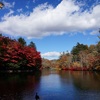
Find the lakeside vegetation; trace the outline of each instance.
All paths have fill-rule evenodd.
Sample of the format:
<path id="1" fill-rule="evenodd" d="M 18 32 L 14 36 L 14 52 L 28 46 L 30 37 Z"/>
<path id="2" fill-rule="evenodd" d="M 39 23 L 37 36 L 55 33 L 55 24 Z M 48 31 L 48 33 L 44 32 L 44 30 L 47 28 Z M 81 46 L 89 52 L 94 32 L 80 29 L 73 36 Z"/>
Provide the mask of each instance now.
<path id="1" fill-rule="evenodd" d="M 82 71 L 82 70 L 86 71 L 90 70 L 95 71 L 93 70 L 98 71 L 100 71 L 100 36 L 98 36 L 99 40 L 96 45 L 90 45 L 90 46 L 78 43 L 77 42 L 76 46 L 73 47 L 70 53 L 68 52 L 64 52 L 60 55 L 59 59 L 55 60 L 42 59 L 42 62 L 43 68 L 47 68 L 63 70 L 73 70 L 77 71 L 78 70 Z"/>
<path id="2" fill-rule="evenodd" d="M 32 42 L 31 41 L 29 45 L 26 45 L 26 44 L 25 40 L 21 37 L 17 40 L 11 39 L 8 37 L 2 36 L 2 34 L 0 34 L 0 71 L 6 71 L 10 72 L 11 71 L 16 72 L 20 71 L 18 72 L 23 72 L 30 71 L 39 70 L 41 67 L 41 63 L 42 63 L 40 52 L 37 51 L 36 48 L 35 44 Z"/>
<path id="3" fill-rule="evenodd" d="M 96 45 L 90 45 L 90 46 L 78 43 L 72 49 L 70 53 L 68 52 L 64 52 L 60 55 L 59 59 L 55 60 L 50 60 L 42 58 L 41 57 L 40 52 L 37 51 L 35 43 L 31 42 L 29 43 L 31 44 L 27 45 L 25 40 L 21 37 L 17 39 L 19 40 L 10 39 L 9 37 L 2 36 L 2 34 L 0 34 L 0 71 L 17 72 L 33 72 L 35 70 L 40 70 L 42 68 L 48 68 L 60 70 L 71 70 L 75 71 L 79 70 L 82 71 L 86 71 L 91 70 L 100 71 L 100 36 L 98 36 L 99 40 Z"/>

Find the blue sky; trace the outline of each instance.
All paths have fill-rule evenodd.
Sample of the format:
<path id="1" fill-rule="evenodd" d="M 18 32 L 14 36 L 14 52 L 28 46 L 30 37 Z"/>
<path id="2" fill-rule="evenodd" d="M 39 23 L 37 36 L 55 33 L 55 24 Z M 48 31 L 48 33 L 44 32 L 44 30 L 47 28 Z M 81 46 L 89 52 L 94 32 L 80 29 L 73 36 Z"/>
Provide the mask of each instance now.
<path id="1" fill-rule="evenodd" d="M 31 40 L 32 41 L 36 44 L 37 50 L 41 52 L 41 55 L 43 58 L 54 59 L 58 58 L 61 52 L 71 51 L 73 47 L 77 44 L 77 42 L 89 45 L 94 44 L 96 44 L 98 40 L 97 36 L 98 34 L 98 30 L 100 27 L 100 0 L 0 0 L 1 1 L 5 4 L 4 8 L 0 10 L 0 34 L 1 32 L 4 36 L 8 36 L 16 39 L 20 37 L 23 37 L 29 44 Z"/>

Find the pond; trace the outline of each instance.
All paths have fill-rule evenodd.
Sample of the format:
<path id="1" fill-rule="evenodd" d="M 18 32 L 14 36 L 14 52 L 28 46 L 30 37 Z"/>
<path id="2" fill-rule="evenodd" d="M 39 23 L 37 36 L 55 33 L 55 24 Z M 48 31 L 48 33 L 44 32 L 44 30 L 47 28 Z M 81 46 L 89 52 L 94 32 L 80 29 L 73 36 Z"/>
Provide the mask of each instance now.
<path id="1" fill-rule="evenodd" d="M 4 73 L 0 74 L 0 100 L 34 100 L 35 95 L 36 91 L 39 95 L 40 96 L 40 100 L 100 100 L 100 73 L 95 72 L 83 71 L 66 71 L 48 70 L 43 70 L 43 71 L 38 73 L 32 74 L 27 74 L 23 73 L 17 74 L 6 74 Z"/>

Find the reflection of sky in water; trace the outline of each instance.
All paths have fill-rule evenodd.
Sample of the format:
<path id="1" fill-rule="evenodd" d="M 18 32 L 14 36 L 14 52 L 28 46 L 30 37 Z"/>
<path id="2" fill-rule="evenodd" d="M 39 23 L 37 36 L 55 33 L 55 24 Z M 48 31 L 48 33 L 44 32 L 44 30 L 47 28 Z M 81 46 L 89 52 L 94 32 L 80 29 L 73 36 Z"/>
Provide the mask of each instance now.
<path id="1" fill-rule="evenodd" d="M 86 72 L 81 72 L 75 71 L 77 72 L 65 71 L 54 71 L 46 70 L 42 72 L 42 76 L 41 74 L 31 75 L 12 75 L 0 76 L 0 100 L 35 100 L 34 97 L 37 91 L 41 98 L 41 100 L 100 100 L 100 73 Z"/>
<path id="2" fill-rule="evenodd" d="M 59 75 L 55 75 L 57 74 L 53 75 L 55 74 L 51 75 L 53 74 L 47 76 L 43 76 L 41 79 L 41 84 L 40 82 L 41 88 L 41 90 L 45 90 L 54 91 L 52 90 L 57 91 L 59 89 L 61 89 L 61 83 Z"/>
<path id="3" fill-rule="evenodd" d="M 42 99 L 45 100 L 67 100 L 65 99 L 72 100 L 99 100 L 98 98 L 100 97 L 100 87 L 98 87 L 98 84 L 100 81 L 97 80 L 97 83 L 95 80 L 96 77 L 94 78 L 95 75 L 93 73 L 85 72 L 78 72 L 62 71 L 57 72 L 55 71 L 56 72 L 49 71 L 49 74 L 46 73 L 46 76 L 44 73 L 43 76 L 41 78 L 40 85 L 38 90 L 40 94 Z M 93 85 L 94 83 L 94 87 Z M 98 91 L 95 91 L 96 90 Z"/>
<path id="4" fill-rule="evenodd" d="M 42 96 L 43 94 L 42 98 L 45 100 L 46 99 L 47 100 L 51 99 L 50 98 L 53 100 L 61 100 L 62 97 L 63 99 L 63 100 L 67 98 L 67 95 L 74 95 L 71 93 L 75 92 L 73 90 L 73 86 L 70 84 L 67 85 L 65 81 L 66 80 L 67 82 L 67 78 L 65 79 L 61 79 L 60 75 L 58 74 L 50 74 L 47 76 L 42 76 L 41 79 L 39 92 L 40 92 Z M 49 96 L 49 99 L 48 98 Z"/>

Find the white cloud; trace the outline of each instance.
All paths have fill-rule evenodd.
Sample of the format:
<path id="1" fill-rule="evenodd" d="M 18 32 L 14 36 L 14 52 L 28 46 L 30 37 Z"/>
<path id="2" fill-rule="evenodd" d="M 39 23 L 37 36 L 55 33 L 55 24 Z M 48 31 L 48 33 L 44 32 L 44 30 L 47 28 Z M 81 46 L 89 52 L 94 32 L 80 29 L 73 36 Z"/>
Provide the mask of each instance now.
<path id="1" fill-rule="evenodd" d="M 26 5 L 26 8 L 29 9 L 29 7 L 30 6 Z"/>
<path id="2" fill-rule="evenodd" d="M 2 20 L 6 19 L 14 13 L 14 11 L 10 9 L 9 12 L 10 13 L 5 14 L 5 15 L 2 19 Z"/>
<path id="3" fill-rule="evenodd" d="M 11 3 L 9 3 L 5 1 L 3 2 L 5 6 L 5 8 L 9 8 L 7 9 L 12 8 L 13 8 L 15 4 L 15 2 Z"/>
<path id="4" fill-rule="evenodd" d="M 7 16 L 7 14 L 1 19 L 3 19 L 0 23 L 0 32 L 3 33 L 9 34 L 15 36 L 15 35 L 20 36 L 25 36 L 29 38 L 37 38 L 46 36 L 51 35 L 60 35 L 71 32 L 83 32 L 83 33 L 87 30 L 93 30 L 93 31 L 98 29 L 99 27 L 100 29 L 100 5 L 94 6 L 91 12 L 87 10 L 83 12 L 81 12 L 81 9 L 80 4 L 74 2 L 74 0 L 61 0 L 63 1 L 54 8 L 52 5 L 48 5 L 47 3 L 37 6 L 39 7 L 34 8 L 32 12 L 30 12 L 30 15 L 25 14 L 15 15 L 10 14 L 12 15 Z"/>
<path id="5" fill-rule="evenodd" d="M 99 34 L 99 30 L 95 30 L 95 31 L 90 32 L 91 35 Z"/>
<path id="6" fill-rule="evenodd" d="M 37 2 L 35 1 L 37 0 L 33 0 L 33 3 Z"/>
<path id="7" fill-rule="evenodd" d="M 24 11 L 23 10 L 22 8 L 19 9 L 17 9 L 17 13 L 18 11 L 19 13 Z"/>
<path id="8" fill-rule="evenodd" d="M 49 52 L 41 54 L 42 58 L 46 58 L 52 60 L 50 59 L 55 59 L 59 58 L 60 54 L 61 56 L 60 52 L 54 52 L 56 51 L 52 52 Z"/>
<path id="9" fill-rule="evenodd" d="M 61 53 L 57 52 L 53 51 L 55 52 L 49 52 L 42 54 L 43 57 L 47 57 L 51 56 L 52 57 L 56 56 L 60 56 L 60 54 Z"/>

